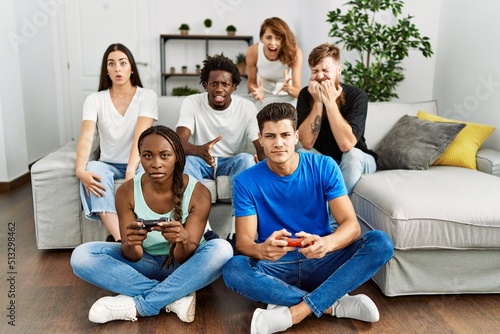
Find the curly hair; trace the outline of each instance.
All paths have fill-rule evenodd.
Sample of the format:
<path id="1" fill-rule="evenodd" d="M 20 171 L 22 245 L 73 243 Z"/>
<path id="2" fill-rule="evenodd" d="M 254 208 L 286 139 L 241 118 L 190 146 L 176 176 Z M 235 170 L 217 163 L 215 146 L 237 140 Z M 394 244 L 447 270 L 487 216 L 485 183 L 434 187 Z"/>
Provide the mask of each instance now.
<path id="1" fill-rule="evenodd" d="M 297 58 L 297 54 L 298 46 L 295 36 L 292 32 L 287 23 L 281 19 L 277 17 L 273 17 L 267 19 L 262 23 L 259 34 L 260 38 L 262 38 L 267 28 L 270 28 L 274 34 L 282 39 L 281 44 L 282 45 L 280 51 L 278 55 L 278 59 L 284 64 L 291 67 L 295 64 Z"/>
<path id="2" fill-rule="evenodd" d="M 206 89 L 207 84 L 209 79 L 210 72 L 219 70 L 231 73 L 232 77 L 232 82 L 237 86 L 240 84 L 241 80 L 240 74 L 237 65 L 229 58 L 225 56 L 222 52 L 220 55 L 216 54 L 217 55 L 211 56 L 207 55 L 207 58 L 203 62 L 203 67 L 200 74 L 200 84 Z"/>
<path id="3" fill-rule="evenodd" d="M 184 185 L 183 174 L 186 161 L 185 153 L 180 139 L 176 132 L 166 126 L 160 125 L 156 125 L 145 130 L 140 136 L 138 140 L 138 148 L 141 153 L 141 146 L 142 142 L 147 136 L 155 134 L 161 136 L 167 140 L 173 148 L 176 159 L 176 162 L 174 166 L 173 180 L 174 202 L 174 220 L 182 222 L 183 211 L 182 210 L 182 203 L 184 192 L 183 193 Z M 174 251 L 176 243 L 172 243 L 170 246 L 170 250 L 169 255 L 165 262 L 167 268 L 174 263 Z"/>
<path id="4" fill-rule="evenodd" d="M 110 45 L 106 50 L 103 55 L 101 65 L 100 77 L 99 82 L 98 91 L 109 89 L 112 85 L 112 81 L 107 74 L 107 63 L 109 54 L 115 51 L 120 51 L 124 53 L 127 57 L 129 61 L 131 66 L 131 70 L 130 81 L 133 86 L 143 87 L 142 83 L 140 79 L 139 72 L 134 58 L 130 50 L 124 45 L 119 43 L 115 43 Z"/>

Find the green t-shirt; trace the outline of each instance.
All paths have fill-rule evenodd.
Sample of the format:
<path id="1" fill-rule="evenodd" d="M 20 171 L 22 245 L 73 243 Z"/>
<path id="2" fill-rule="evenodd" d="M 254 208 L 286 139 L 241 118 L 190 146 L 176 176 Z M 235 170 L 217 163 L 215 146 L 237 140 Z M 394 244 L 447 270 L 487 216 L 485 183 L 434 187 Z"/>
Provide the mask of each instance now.
<path id="1" fill-rule="evenodd" d="M 134 212 L 137 218 L 141 218 L 147 220 L 159 219 L 165 217 L 172 219 L 174 218 L 174 210 L 171 211 L 165 214 L 159 214 L 150 209 L 145 202 L 142 190 L 141 181 L 143 173 L 135 176 L 134 179 L 134 204 L 135 202 Z M 166 239 L 162 235 L 160 231 L 152 231 L 147 234 L 147 237 L 144 241 L 142 247 L 148 253 L 152 255 L 167 255 L 170 250 L 170 245 Z M 194 177 L 188 175 L 188 183 L 185 189 L 182 204 L 182 223 L 184 224 L 188 216 L 188 206 L 197 181 Z M 201 242 L 205 242 L 203 236 Z"/>

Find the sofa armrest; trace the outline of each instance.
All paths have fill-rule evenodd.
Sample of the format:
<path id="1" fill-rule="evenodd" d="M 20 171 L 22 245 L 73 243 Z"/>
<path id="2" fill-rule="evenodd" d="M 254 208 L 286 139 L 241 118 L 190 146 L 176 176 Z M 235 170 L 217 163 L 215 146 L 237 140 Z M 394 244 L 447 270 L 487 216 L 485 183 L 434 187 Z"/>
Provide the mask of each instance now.
<path id="1" fill-rule="evenodd" d="M 477 169 L 480 171 L 500 177 L 500 152 L 490 149 L 482 148 L 478 150 L 476 157 Z"/>
<path id="2" fill-rule="evenodd" d="M 63 248 L 72 248 L 81 243 L 80 219 L 81 215 L 81 202 L 79 192 L 79 180 L 75 177 L 76 155 L 77 142 L 69 142 L 56 151 L 49 154 L 37 161 L 31 168 L 31 176 L 33 197 L 35 228 L 38 249 Z"/>

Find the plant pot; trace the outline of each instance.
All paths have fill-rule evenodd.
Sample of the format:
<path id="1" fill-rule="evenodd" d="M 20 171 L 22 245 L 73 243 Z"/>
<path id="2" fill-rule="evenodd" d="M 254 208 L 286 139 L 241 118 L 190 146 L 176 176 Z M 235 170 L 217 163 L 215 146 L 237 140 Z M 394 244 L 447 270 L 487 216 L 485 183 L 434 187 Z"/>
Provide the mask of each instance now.
<path id="1" fill-rule="evenodd" d="M 235 36 L 236 32 L 234 31 L 227 31 L 227 35 L 230 36 Z"/>
<path id="2" fill-rule="evenodd" d="M 175 67 L 170 67 L 170 72 L 171 74 L 175 74 L 175 70 L 176 72 Z"/>
<path id="3" fill-rule="evenodd" d="M 240 75 L 245 75 L 246 73 L 246 64 L 244 63 L 241 63 L 237 64 L 237 65 Z"/>
<path id="4" fill-rule="evenodd" d="M 205 28 L 205 33 L 206 35 L 210 35 L 211 33 L 211 28 Z"/>
<path id="5" fill-rule="evenodd" d="M 187 73 L 187 69 L 188 68 L 184 67 L 181 69 L 182 73 L 182 74 L 186 74 Z"/>
<path id="6" fill-rule="evenodd" d="M 189 31 L 190 30 L 180 30 L 180 35 L 188 35 Z"/>

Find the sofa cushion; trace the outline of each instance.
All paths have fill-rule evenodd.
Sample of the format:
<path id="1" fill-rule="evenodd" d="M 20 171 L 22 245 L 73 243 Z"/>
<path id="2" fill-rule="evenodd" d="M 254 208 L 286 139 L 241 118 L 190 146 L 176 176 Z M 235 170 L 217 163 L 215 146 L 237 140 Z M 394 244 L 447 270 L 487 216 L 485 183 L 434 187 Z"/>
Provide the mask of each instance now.
<path id="1" fill-rule="evenodd" d="M 412 116 L 405 115 L 397 122 L 391 130 L 381 141 L 374 150 L 378 155 L 377 166 L 379 170 L 394 169 L 405 169 L 426 170 L 445 150 L 457 135 L 465 126 L 465 124 L 455 123 L 438 123 L 422 120 Z"/>
<path id="2" fill-rule="evenodd" d="M 453 120 L 429 114 L 424 111 L 419 111 L 418 118 L 431 121 L 442 122 L 465 123 L 466 126 L 455 139 L 446 150 L 434 163 L 435 165 L 454 166 L 475 169 L 477 168 L 476 161 L 476 155 L 478 150 L 487 138 L 495 129 L 495 127 L 476 123 Z"/>
<path id="3" fill-rule="evenodd" d="M 404 250 L 441 248 L 448 249 L 500 249 L 500 207 L 497 202 L 500 197 L 500 178 L 495 176 L 465 168 L 442 166 L 432 166 L 426 171 L 403 170 L 382 171 L 371 174 L 364 174 L 354 189 L 352 200 L 358 218 L 372 228 L 386 231 L 394 242 L 396 249 Z"/>
<path id="4" fill-rule="evenodd" d="M 397 121 L 404 115 L 416 116 L 419 110 L 426 110 L 427 112 L 437 114 L 437 101 L 431 101 L 410 103 L 390 102 L 370 102 L 368 105 L 368 111 L 366 121 L 364 137 L 369 148 L 376 147 L 380 141 L 392 128 Z"/>

